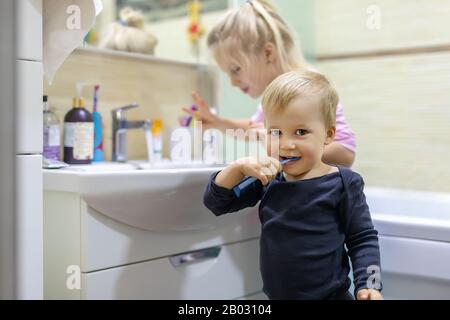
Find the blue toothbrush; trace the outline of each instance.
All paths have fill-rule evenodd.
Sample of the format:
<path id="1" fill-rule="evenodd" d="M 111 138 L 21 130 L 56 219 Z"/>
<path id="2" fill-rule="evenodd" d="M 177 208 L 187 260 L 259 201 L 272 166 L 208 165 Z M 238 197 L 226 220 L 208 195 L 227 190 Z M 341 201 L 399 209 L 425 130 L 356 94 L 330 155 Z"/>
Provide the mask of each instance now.
<path id="1" fill-rule="evenodd" d="M 233 189 L 234 192 L 237 197 L 240 197 L 240 195 L 243 189 L 244 189 L 249 185 L 253 183 L 253 182 L 257 180 L 257 178 L 252 176 L 249 176 L 244 179 L 236 186 Z M 300 157 L 293 157 L 285 159 L 279 162 L 282 163 L 280 164 L 284 165 L 291 161 L 301 160 L 300 159 Z"/>

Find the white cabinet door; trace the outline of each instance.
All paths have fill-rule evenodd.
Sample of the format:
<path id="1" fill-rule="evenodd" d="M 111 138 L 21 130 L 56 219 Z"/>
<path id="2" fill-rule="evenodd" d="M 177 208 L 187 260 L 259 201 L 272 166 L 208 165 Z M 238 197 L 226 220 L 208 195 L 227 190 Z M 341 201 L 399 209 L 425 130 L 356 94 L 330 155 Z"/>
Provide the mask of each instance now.
<path id="1" fill-rule="evenodd" d="M 16 209 L 17 218 L 16 222 L 17 230 L 17 282 L 18 280 L 17 295 L 18 299 L 43 299 L 43 199 L 42 166 L 42 156 L 38 155 L 18 155 L 16 158 Z"/>
<path id="2" fill-rule="evenodd" d="M 42 32 L 43 32 L 42 9 L 42 0 L 16 0 L 17 11 L 16 20 L 17 35 L 16 40 L 16 57 L 21 60 L 42 61 L 43 57 L 43 49 L 42 44 L 43 40 Z"/>
<path id="3" fill-rule="evenodd" d="M 42 153 L 43 145 L 43 104 L 42 100 L 43 90 L 42 63 L 38 62 L 17 60 L 17 92 L 16 135 L 17 139 L 16 154 L 29 154 Z"/>
<path id="4" fill-rule="evenodd" d="M 82 299 L 88 299 L 194 299 L 234 299 L 260 291 L 263 287 L 259 269 L 259 240 L 251 240 L 208 249 L 183 254 L 106 270 L 84 274 L 82 278 Z"/>
<path id="5" fill-rule="evenodd" d="M 224 222 L 222 227 L 202 232 L 153 232 L 129 226 L 111 219 L 89 207 L 83 200 L 82 203 L 81 230 L 81 250 L 82 272 L 90 272 L 148 260 L 171 255 L 182 252 L 246 240 L 260 236 L 260 225 L 257 208 L 248 208 L 232 217 L 228 215 L 219 218 L 228 219 Z M 114 250 L 105 250 L 105 248 L 114 248 Z"/>

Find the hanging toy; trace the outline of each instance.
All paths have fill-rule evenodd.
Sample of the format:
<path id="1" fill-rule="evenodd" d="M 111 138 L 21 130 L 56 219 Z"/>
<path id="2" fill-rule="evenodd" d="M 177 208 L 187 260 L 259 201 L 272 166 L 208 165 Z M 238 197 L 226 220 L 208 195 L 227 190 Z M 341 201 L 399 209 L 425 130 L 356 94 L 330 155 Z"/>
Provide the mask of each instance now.
<path id="1" fill-rule="evenodd" d="M 97 31 L 93 28 L 92 28 L 85 37 L 84 40 L 85 43 L 90 45 L 94 45 L 97 44 L 98 40 L 98 36 Z"/>
<path id="2" fill-rule="evenodd" d="M 188 3 L 188 15 L 189 19 L 188 32 L 188 38 L 191 43 L 197 43 L 201 36 L 204 34 L 205 30 L 204 26 L 201 24 L 200 20 L 200 16 L 201 6 L 200 1 L 196 0 L 193 0 Z"/>

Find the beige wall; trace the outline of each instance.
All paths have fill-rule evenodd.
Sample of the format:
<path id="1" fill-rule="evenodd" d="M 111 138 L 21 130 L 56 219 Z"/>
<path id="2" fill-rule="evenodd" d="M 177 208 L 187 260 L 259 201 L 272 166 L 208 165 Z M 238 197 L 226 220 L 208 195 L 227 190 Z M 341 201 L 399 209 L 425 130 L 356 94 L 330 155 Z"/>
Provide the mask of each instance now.
<path id="1" fill-rule="evenodd" d="M 357 135 L 358 152 L 354 169 L 363 174 L 368 185 L 412 189 L 450 192 L 450 168 L 448 164 L 450 157 L 450 72 L 450 21 L 450 1 L 410 1 L 384 0 L 380 1 L 352 0 L 337 1 L 329 0 L 319 0 L 317 6 L 317 47 L 320 70 L 328 75 L 338 88 L 347 119 Z M 383 21 L 380 30 L 365 29 L 366 9 L 372 3 L 379 4 Z M 427 49 L 418 53 L 417 46 Z M 359 51 L 373 56 L 362 55 L 358 56 Z"/>
<path id="2" fill-rule="evenodd" d="M 80 83 L 92 83 L 84 88 L 83 95 L 87 100 L 87 108 L 92 112 L 92 102 L 93 84 L 101 85 L 99 104 L 99 111 L 103 117 L 104 127 L 104 147 L 106 159 L 111 159 L 111 110 L 115 108 L 135 102 L 140 104 L 140 108 L 127 111 L 129 120 L 139 120 L 159 118 L 163 120 L 165 132 L 163 156 L 168 157 L 168 149 L 170 134 L 170 130 L 178 125 L 178 116 L 183 115 L 181 107 L 190 106 L 192 102 L 191 95 L 192 90 L 198 90 L 211 105 L 217 105 L 216 91 L 217 75 L 215 70 L 202 65 L 166 61 L 140 55 L 133 55 L 107 51 L 84 49 L 79 49 L 72 54 L 57 73 L 52 85 L 45 84 L 44 92 L 49 95 L 50 103 L 62 122 L 65 114 L 71 107 L 72 99 L 76 94 L 75 84 Z M 128 138 L 129 146 L 129 159 L 147 159 L 145 139 L 143 130 L 130 130 Z"/>
<path id="3" fill-rule="evenodd" d="M 341 0 L 316 0 L 316 51 L 318 55 L 325 55 L 346 54 L 356 52 L 370 52 L 381 50 L 397 48 L 399 49 L 450 44 L 450 1 L 442 0 Z M 375 27 L 380 21 L 379 30 Z"/>
<path id="4" fill-rule="evenodd" d="M 208 32 L 225 13 L 225 11 L 219 11 L 201 15 L 201 21 L 206 31 L 199 41 L 199 49 L 197 53 L 192 44 L 188 41 L 187 32 L 187 28 L 189 21 L 188 16 L 155 23 L 150 23 L 146 25 L 146 30 L 155 35 L 158 39 L 158 44 L 155 49 L 155 56 L 190 62 L 211 63 L 214 61 L 213 60 L 206 42 Z"/>

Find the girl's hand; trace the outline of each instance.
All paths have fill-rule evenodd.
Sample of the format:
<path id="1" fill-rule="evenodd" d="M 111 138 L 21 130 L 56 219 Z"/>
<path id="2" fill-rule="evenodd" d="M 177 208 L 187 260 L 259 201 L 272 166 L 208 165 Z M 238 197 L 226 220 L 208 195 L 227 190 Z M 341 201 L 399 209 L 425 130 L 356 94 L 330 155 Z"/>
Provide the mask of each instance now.
<path id="1" fill-rule="evenodd" d="M 212 113 L 209 108 L 205 101 L 199 96 L 197 92 L 193 91 L 192 96 L 193 100 L 198 109 L 197 111 L 193 111 L 189 108 L 182 108 L 182 110 L 192 116 L 193 120 L 202 121 L 203 130 L 214 128 L 220 128 L 220 118 Z"/>
<path id="2" fill-rule="evenodd" d="M 383 297 L 379 291 L 374 289 L 362 289 L 357 292 L 357 300 L 383 300 Z"/>
<path id="3" fill-rule="evenodd" d="M 279 160 L 271 157 L 263 156 L 256 157 L 250 157 L 238 159 L 235 163 L 239 169 L 243 176 L 251 176 L 255 177 L 261 181 L 263 185 L 266 185 L 272 180 L 276 177 L 277 173 L 281 171 L 282 167 Z"/>

